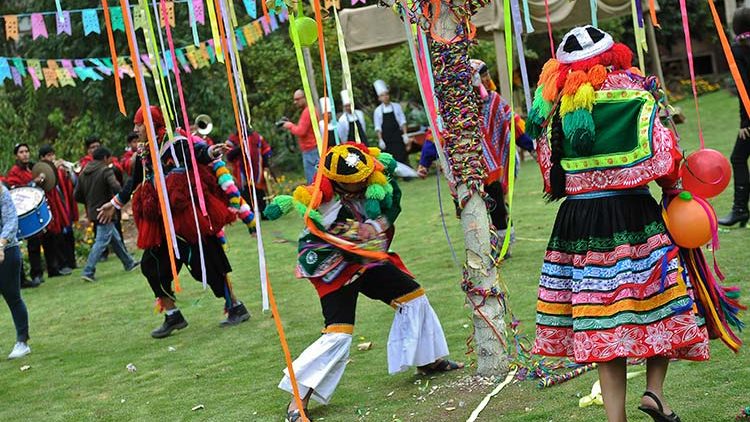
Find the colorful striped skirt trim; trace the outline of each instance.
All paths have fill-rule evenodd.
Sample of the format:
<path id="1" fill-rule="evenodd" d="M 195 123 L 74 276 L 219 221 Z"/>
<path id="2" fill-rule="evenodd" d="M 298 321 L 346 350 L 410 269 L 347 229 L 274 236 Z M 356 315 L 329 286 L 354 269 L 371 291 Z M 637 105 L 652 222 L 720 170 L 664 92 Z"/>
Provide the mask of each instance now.
<path id="1" fill-rule="evenodd" d="M 698 315 L 689 282 L 680 269 L 677 252 L 666 232 L 659 206 L 651 196 L 638 192 L 631 195 L 623 194 L 611 196 L 566 200 L 560 207 L 541 272 L 537 305 L 536 338 L 533 352 L 541 355 L 569 357 L 579 362 L 600 362 L 622 357 L 646 358 L 658 355 L 695 360 L 704 360 L 709 358 L 708 339 L 703 318 Z"/>

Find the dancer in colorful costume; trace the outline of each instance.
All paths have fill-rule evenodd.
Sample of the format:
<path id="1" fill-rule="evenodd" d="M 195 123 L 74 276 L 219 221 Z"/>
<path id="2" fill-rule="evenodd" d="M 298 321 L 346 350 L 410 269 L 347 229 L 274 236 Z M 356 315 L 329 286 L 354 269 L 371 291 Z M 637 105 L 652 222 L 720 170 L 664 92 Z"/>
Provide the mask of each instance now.
<path id="1" fill-rule="evenodd" d="M 393 224 L 400 212 L 401 191 L 391 175 L 397 164 L 391 155 L 360 144 L 347 143 L 330 148 L 321 163 L 320 190 L 316 191 L 313 186 L 299 186 L 292 196 L 279 196 L 266 208 L 266 215 L 273 220 L 295 208 L 304 214 L 309 204 L 313 209 L 309 212 L 312 222 L 299 238 L 297 276 L 310 279 L 319 294 L 325 325 L 323 335 L 306 349 L 294 362 L 294 371 L 305 408 L 310 397 L 322 404 L 328 404 L 343 374 L 348 359 L 354 326 L 356 305 L 359 293 L 390 305 L 396 310 L 387 348 L 389 373 L 395 374 L 416 365 L 421 373 L 441 372 L 458 369 L 464 365 L 446 359 L 448 348 L 440 323 L 423 290 L 406 268 L 397 254 L 387 252 L 395 231 Z M 301 420 L 301 411 L 292 400 L 287 412 L 287 421 Z M 278 387 L 292 393 L 291 381 L 287 374 Z"/>
<path id="2" fill-rule="evenodd" d="M 151 106 L 149 111 L 153 120 L 158 139 L 162 142 L 161 157 L 180 257 L 177 266 L 178 273 L 183 264 L 187 266 L 193 278 L 200 281 L 203 277 L 201 264 L 205 264 L 205 274 L 207 283 L 216 297 L 225 299 L 225 311 L 228 317 L 221 322 L 221 326 L 236 325 L 249 319 L 250 315 L 243 303 L 235 297 L 228 276 L 232 269 L 223 248 L 220 233 L 223 227 L 236 219 L 235 213 L 229 209 L 229 199 L 220 187 L 210 165 L 219 158 L 224 150 L 224 144 L 218 144 L 210 147 L 202 142 L 195 142 L 193 146 L 202 184 L 207 212 L 205 217 L 193 202 L 197 200 L 197 188 L 187 172 L 192 172 L 188 139 L 183 136 L 177 136 L 171 141 L 167 140 L 164 117 L 158 107 Z M 118 195 L 100 209 L 99 220 L 105 222 L 133 196 L 133 214 L 138 231 L 138 247 L 144 251 L 141 261 L 141 269 L 156 297 L 159 308 L 166 312 L 164 323 L 150 333 L 153 338 L 167 337 L 175 330 L 184 328 L 189 325 L 175 304 L 176 299 L 172 287 L 173 278 L 158 196 L 153 179 L 154 170 L 149 155 L 148 140 L 144 123 L 143 109 L 139 108 L 134 117 L 134 131 L 139 134 L 140 140 L 132 176 Z M 202 261 L 198 242 L 202 243 L 204 263 Z M 188 181 L 188 176 L 192 184 L 192 199 Z M 195 230 L 197 217 L 199 229 Z"/>
<path id="3" fill-rule="evenodd" d="M 680 421 L 666 403 L 663 388 L 670 358 L 705 360 L 709 359 L 708 334 L 693 298 L 690 281 L 680 269 L 678 251 L 667 232 L 660 207 L 648 190 L 647 183 L 655 181 L 666 190 L 676 186 L 678 165 L 681 155 L 675 135 L 660 122 L 661 103 L 655 78 L 641 76 L 639 70 L 631 67 L 632 53 L 625 45 L 614 42 L 610 35 L 591 26 L 575 28 L 565 35 L 556 56 L 544 65 L 527 124 L 528 134 L 537 137 L 538 160 L 543 174 L 545 191 L 549 200 L 566 198 L 560 206 L 545 256 L 538 292 L 536 337 L 533 352 L 540 355 L 568 357 L 580 363 L 597 362 L 608 421 L 625 421 L 626 358 L 641 358 L 647 361 L 647 386 L 639 408 L 658 421 Z"/>

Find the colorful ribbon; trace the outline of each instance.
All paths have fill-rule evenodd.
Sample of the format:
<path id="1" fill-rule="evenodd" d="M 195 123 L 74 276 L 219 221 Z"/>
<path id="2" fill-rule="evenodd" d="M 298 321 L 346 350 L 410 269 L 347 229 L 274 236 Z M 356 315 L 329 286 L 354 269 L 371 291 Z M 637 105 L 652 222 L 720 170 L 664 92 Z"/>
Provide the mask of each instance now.
<path id="1" fill-rule="evenodd" d="M 750 100 L 744 82 L 740 73 L 725 32 L 713 0 L 709 0 L 709 5 L 721 44 L 727 60 L 731 74 L 734 80 L 740 97 L 746 111 L 750 116 Z"/>
<path id="2" fill-rule="evenodd" d="M 511 11 L 513 18 L 513 28 L 515 33 L 516 47 L 518 55 L 520 72 L 521 74 L 527 113 L 530 112 L 532 104 L 531 93 L 529 80 L 525 58 L 525 52 L 522 37 L 522 31 L 523 25 L 518 0 L 511 0 Z M 511 87 L 513 79 L 511 74 Z M 591 0 L 595 2 L 597 0 Z"/>
<path id="3" fill-rule="evenodd" d="M 157 187 L 157 191 L 167 243 L 168 254 L 175 286 L 175 292 L 181 291 L 176 263 L 176 258 L 179 258 L 179 251 L 170 207 L 167 199 L 168 197 L 163 177 L 163 172 L 157 146 L 157 138 L 151 114 L 149 110 L 150 105 L 145 81 L 138 58 L 139 54 L 135 31 L 132 22 L 129 0 L 119 0 L 124 14 L 124 21 L 128 38 L 128 44 L 133 64 L 133 68 L 136 78 L 136 86 L 144 116 L 144 122 L 146 126 L 151 160 L 154 171 L 154 182 Z"/>
<path id="4" fill-rule="evenodd" d="M 508 169 L 507 173 L 508 183 L 508 193 L 507 197 L 508 207 L 508 229 L 502 244 L 499 256 L 501 260 L 504 259 L 510 245 L 512 221 L 512 208 L 515 182 L 516 152 L 516 139 L 515 116 L 513 94 L 513 61 L 512 38 L 512 33 L 510 25 L 505 25 L 505 45 L 507 60 L 507 69 L 509 81 L 509 87 L 510 91 L 507 99 L 510 110 L 509 116 L 510 122 L 510 138 L 508 156 Z M 505 22 L 511 22 L 511 9 L 510 2 L 505 1 L 503 7 Z M 547 0 L 545 0 L 545 5 L 547 5 Z M 521 50 L 518 55 L 522 55 Z M 497 206 L 502 206 L 502 204 L 497 204 Z M 552 36 L 550 31 L 550 37 Z"/>
<path id="5" fill-rule="evenodd" d="M 107 0 L 102 0 L 102 5 L 104 13 L 105 22 L 107 33 L 110 52 L 113 64 L 113 68 L 115 75 L 119 75 L 118 63 L 118 59 L 113 35 L 113 31 L 109 9 L 107 2 Z M 119 76 L 114 78 L 115 80 L 115 92 L 119 111 L 123 116 L 127 116 L 127 113 L 122 94 L 121 82 Z M 59 7 L 59 0 L 57 2 Z"/>

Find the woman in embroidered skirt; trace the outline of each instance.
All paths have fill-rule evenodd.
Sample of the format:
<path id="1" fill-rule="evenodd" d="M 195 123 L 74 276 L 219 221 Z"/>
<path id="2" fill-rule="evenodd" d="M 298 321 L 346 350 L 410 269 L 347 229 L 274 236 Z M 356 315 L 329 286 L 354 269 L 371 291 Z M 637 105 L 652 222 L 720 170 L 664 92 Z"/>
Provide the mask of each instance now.
<path id="1" fill-rule="evenodd" d="M 691 297 L 689 282 L 683 278 L 678 265 L 678 250 L 668 235 L 659 205 L 650 194 L 647 184 L 653 180 L 663 187 L 673 187 L 677 181 L 676 172 L 680 156 L 675 137 L 659 120 L 660 106 L 654 79 L 641 76 L 638 70 L 631 67 L 632 53 L 625 45 L 614 43 L 610 35 L 590 26 L 572 29 L 563 39 L 556 56 L 545 64 L 529 118 L 529 134 L 538 137 L 539 164 L 543 173 L 548 200 L 566 198 L 560 206 L 545 256 L 538 293 L 536 338 L 533 352 L 541 355 L 567 357 L 581 363 L 597 362 L 608 421 L 625 421 L 626 358 L 647 359 L 647 386 L 639 407 L 656 421 L 680 421 L 665 402 L 663 386 L 670 358 L 705 360 L 709 357 L 707 333 Z"/>

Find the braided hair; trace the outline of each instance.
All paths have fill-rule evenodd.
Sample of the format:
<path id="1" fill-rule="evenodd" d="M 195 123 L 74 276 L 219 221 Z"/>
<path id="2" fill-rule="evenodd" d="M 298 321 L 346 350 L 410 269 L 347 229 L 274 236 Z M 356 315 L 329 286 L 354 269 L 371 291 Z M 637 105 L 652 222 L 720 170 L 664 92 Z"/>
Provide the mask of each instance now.
<path id="1" fill-rule="evenodd" d="M 566 196 L 566 175 L 561 163 L 563 152 L 563 145 L 565 137 L 563 130 L 562 120 L 557 112 L 556 112 L 551 121 L 551 133 L 550 137 L 551 157 L 552 166 L 550 170 L 550 191 L 546 196 L 547 201 L 556 201 Z"/>

